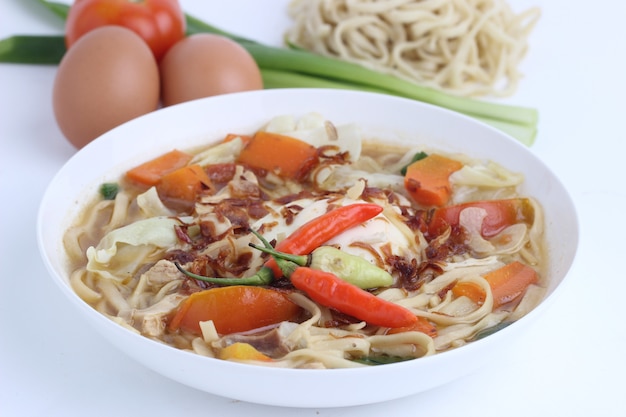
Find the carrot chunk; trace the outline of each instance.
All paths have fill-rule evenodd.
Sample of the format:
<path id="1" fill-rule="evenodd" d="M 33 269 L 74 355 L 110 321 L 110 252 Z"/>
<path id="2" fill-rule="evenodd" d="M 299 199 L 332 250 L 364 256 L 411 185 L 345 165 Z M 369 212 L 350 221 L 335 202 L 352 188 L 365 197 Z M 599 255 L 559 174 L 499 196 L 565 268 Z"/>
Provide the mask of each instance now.
<path id="1" fill-rule="evenodd" d="M 525 292 L 528 287 L 538 281 L 538 277 L 536 271 L 532 268 L 520 262 L 516 261 L 485 275 L 485 279 L 489 282 L 494 298 L 494 308 L 498 307 L 514 300 Z"/>
<path id="2" fill-rule="evenodd" d="M 196 198 L 204 189 L 208 189 L 210 193 L 214 192 L 214 187 L 212 182 L 201 166 L 197 165 L 189 165 L 168 173 L 164 175 L 156 185 L 159 196 L 164 200 L 171 200 L 185 202 L 194 202 Z"/>
<path id="3" fill-rule="evenodd" d="M 538 276 L 535 270 L 531 267 L 517 261 L 515 261 L 489 273 L 484 276 L 489 284 L 492 291 L 494 303 L 493 308 L 495 309 L 516 299 L 522 295 L 531 284 L 537 283 Z M 482 289 L 477 284 L 470 282 L 457 282 L 452 289 L 454 296 L 466 296 L 478 304 L 484 303 L 485 295 Z"/>
<path id="4" fill-rule="evenodd" d="M 193 156 L 190 154 L 177 150 L 173 150 L 158 157 L 137 166 L 127 171 L 126 178 L 131 181 L 141 185 L 150 186 L 156 185 L 163 176 L 168 173 L 187 165 Z"/>
<path id="5" fill-rule="evenodd" d="M 475 283 L 467 281 L 458 282 L 453 286 L 452 290 L 453 296 L 457 298 L 463 296 L 467 297 L 476 303 L 480 305 L 484 303 L 486 297 L 482 287 Z"/>
<path id="6" fill-rule="evenodd" d="M 436 154 L 431 154 L 426 157 L 415 162 L 408 166 L 406 172 L 404 179 L 404 184 L 405 188 L 412 198 L 419 204 L 426 206 L 444 206 L 448 201 L 452 192 L 449 176 L 454 172 L 462 168 L 463 164 L 461 162 Z"/>
<path id="7" fill-rule="evenodd" d="M 171 330 L 183 329 L 196 334 L 201 334 L 199 322 L 212 320 L 219 335 L 251 330 L 293 319 L 299 315 L 301 308 L 290 300 L 286 293 L 261 287 L 236 285 L 232 286 L 214 288 L 192 294 L 182 302 L 169 324 Z"/>
<path id="8" fill-rule="evenodd" d="M 292 137 L 258 130 L 237 158 L 237 162 L 255 168 L 264 170 L 275 173 L 282 177 L 292 179 L 298 179 L 307 174 L 310 170 L 318 161 L 317 149 L 308 143 Z"/>

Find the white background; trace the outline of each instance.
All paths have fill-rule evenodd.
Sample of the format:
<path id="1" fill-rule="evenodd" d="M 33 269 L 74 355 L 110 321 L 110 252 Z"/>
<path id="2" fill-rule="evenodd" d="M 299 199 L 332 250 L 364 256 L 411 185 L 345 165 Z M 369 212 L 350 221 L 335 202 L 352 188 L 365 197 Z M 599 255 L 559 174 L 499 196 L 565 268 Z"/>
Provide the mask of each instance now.
<path id="1" fill-rule="evenodd" d="M 581 243 L 578 259 L 568 282 L 555 303 L 498 362 L 460 380 L 411 397 L 368 406 L 333 409 L 299 409 L 300 416 L 504 416 L 626 416 L 624 380 L 626 373 L 626 274 L 624 263 L 626 200 L 625 181 L 626 3 L 614 0 L 572 1 L 509 0 L 517 11 L 539 4 L 544 12 L 531 37 L 529 54 L 521 67 L 526 75 L 516 95 L 507 101 L 540 109 L 540 132 L 532 150 L 552 167 L 571 193 L 580 215 Z M 0 416 L 242 416 L 292 416 L 296 410 L 244 403 L 200 392 L 169 380 L 131 361 L 92 330 L 74 311 L 48 277 L 36 247 L 35 226 L 37 207 L 50 178 L 75 151 L 65 140 L 54 122 L 50 93 L 57 68 L 0 64 L 0 323 Z M 249 1 L 181 1 L 186 11 L 226 30 L 277 45 L 289 22 L 285 13 L 287 0 Z M 18 33 L 62 33 L 63 23 L 34 0 L 0 0 L 0 39 Z"/>

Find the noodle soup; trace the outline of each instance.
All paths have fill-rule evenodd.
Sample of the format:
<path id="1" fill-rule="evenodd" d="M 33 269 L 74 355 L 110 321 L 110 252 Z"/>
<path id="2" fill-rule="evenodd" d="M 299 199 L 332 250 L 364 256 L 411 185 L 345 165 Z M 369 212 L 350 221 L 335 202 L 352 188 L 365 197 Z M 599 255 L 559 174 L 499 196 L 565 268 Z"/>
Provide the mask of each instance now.
<path id="1" fill-rule="evenodd" d="M 157 164 L 152 160 L 128 172 L 115 183 L 106 185 L 116 193 L 89 203 L 63 238 L 72 266 L 70 282 L 74 291 L 93 308 L 123 326 L 146 337 L 177 348 L 220 359 L 284 368 L 353 368 L 416 359 L 463 346 L 520 319 L 543 299 L 546 286 L 547 266 L 542 206 L 531 196 L 520 192 L 525 177 L 496 163 L 425 146 L 393 144 L 352 124 L 334 124 L 315 112 L 298 118 L 289 115 L 274 117 L 260 130 L 273 138 L 294 140 L 293 146 L 278 142 L 247 159 L 246 153 L 258 139 L 258 132 L 233 132 L 218 143 L 195 149 L 173 150 Z M 255 232 L 276 248 L 296 232 L 339 208 L 378 205 L 380 212 L 344 230 L 328 234 L 320 246 L 338 250 L 335 260 L 359 259 L 367 264 L 362 271 L 343 278 L 351 292 L 319 295 L 327 289 L 298 287 L 290 278 L 276 273 L 267 281 L 251 283 L 267 265 L 269 256 L 251 245 L 264 246 Z M 448 195 L 438 204 L 418 203 L 420 192 L 427 188 L 426 180 L 409 181 L 417 154 L 423 161 L 436 156 L 456 167 L 446 175 Z M 366 306 L 347 312 L 339 307 L 365 294 L 410 313 L 413 318 L 408 326 L 374 324 L 377 311 L 359 314 Z M 389 280 L 363 283 L 364 270 L 371 270 Z M 304 158 L 294 147 L 315 151 Z M 340 222 L 326 229 L 340 229 Z M 316 270 L 314 265 L 299 267 Z"/>

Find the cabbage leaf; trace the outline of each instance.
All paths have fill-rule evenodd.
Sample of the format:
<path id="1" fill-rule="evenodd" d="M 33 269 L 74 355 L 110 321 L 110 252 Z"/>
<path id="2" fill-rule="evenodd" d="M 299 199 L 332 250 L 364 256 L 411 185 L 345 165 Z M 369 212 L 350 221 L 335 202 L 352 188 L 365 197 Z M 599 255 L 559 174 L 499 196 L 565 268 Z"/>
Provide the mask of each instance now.
<path id="1" fill-rule="evenodd" d="M 175 227 L 192 220 L 191 216 L 179 219 L 170 217 L 155 217 L 137 221 L 109 232 L 101 240 L 96 247 L 90 246 L 86 252 L 88 260 L 87 267 L 88 271 L 97 273 L 104 277 L 112 279 L 124 279 L 135 268 L 128 268 L 129 264 L 138 267 L 137 261 L 144 258 L 146 254 L 155 249 L 168 248 L 177 245 L 178 239 Z M 124 276 L 110 273 L 109 269 L 116 269 L 115 264 L 122 264 L 129 261 L 123 270 Z M 114 262 L 123 256 L 125 262 Z"/>

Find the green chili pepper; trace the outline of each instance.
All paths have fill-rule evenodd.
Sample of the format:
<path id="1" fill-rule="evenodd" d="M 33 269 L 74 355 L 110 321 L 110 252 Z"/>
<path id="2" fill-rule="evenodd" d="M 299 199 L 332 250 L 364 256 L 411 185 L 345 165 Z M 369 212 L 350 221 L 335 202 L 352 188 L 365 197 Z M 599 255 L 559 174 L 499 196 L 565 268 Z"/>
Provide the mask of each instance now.
<path id="1" fill-rule="evenodd" d="M 332 273 L 301 266 L 295 263 L 272 254 L 273 257 L 285 276 L 291 281 L 295 288 L 305 293 L 311 300 L 377 326 L 393 328 L 412 326 L 417 322 L 418 317 L 405 307 L 383 299 L 351 283 L 344 280 Z M 262 242 L 266 249 L 274 250 L 267 240 L 257 233 L 253 232 Z"/>
<path id="2" fill-rule="evenodd" d="M 345 281 L 332 273 L 300 266 L 292 262 L 273 255 L 274 259 L 285 275 L 297 289 L 305 293 L 309 298 L 318 303 L 346 314 L 376 326 L 392 328 L 399 328 L 413 326 L 418 321 L 418 317 L 408 309 L 400 305 L 379 297 L 349 282 Z"/>
<path id="3" fill-rule="evenodd" d="M 300 266 L 332 273 L 343 280 L 351 283 L 363 289 L 367 289 L 383 287 L 387 287 L 393 284 L 393 277 L 386 271 L 372 264 L 360 257 L 346 253 L 336 248 L 329 246 L 322 246 L 316 249 L 308 255 L 294 255 L 274 250 L 267 247 L 263 247 L 250 243 L 249 245 L 254 248 L 270 254 L 281 259 L 288 260 Z M 265 243 L 264 239 L 257 232 L 251 231 L 260 239 Z"/>
<path id="4" fill-rule="evenodd" d="M 377 204 L 367 203 L 357 203 L 338 207 L 319 216 L 302 225 L 289 236 L 276 244 L 276 250 L 287 253 L 300 254 L 306 254 L 311 252 L 332 238 L 344 231 L 361 224 L 366 221 L 371 219 L 382 212 L 383 208 Z M 272 268 L 275 277 L 278 278 L 282 276 L 282 272 L 272 257 L 266 262 L 265 266 Z M 257 237 L 261 238 L 257 233 Z"/>
<path id="5" fill-rule="evenodd" d="M 273 279 L 273 274 L 271 269 L 263 266 L 257 273 L 249 277 L 241 278 L 223 278 L 202 276 L 186 270 L 176 261 L 175 265 L 179 271 L 188 277 L 206 282 L 227 286 L 234 285 L 238 285 L 261 286 L 270 284 Z"/>

